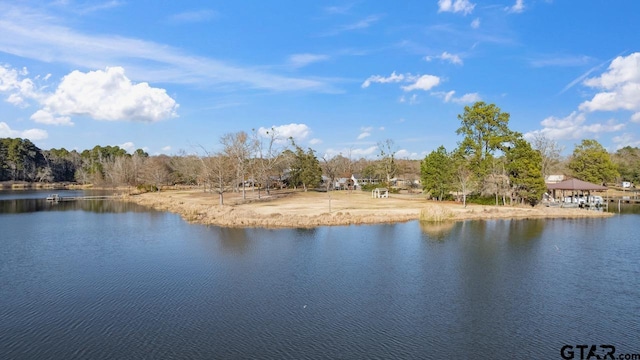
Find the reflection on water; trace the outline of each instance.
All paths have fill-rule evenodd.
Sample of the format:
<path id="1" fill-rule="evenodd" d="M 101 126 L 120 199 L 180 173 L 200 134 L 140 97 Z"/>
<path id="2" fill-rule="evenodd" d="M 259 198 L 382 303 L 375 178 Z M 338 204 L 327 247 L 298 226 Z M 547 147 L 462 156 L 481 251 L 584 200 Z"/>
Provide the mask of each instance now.
<path id="1" fill-rule="evenodd" d="M 134 204 L 123 201 L 111 200 L 81 200 L 71 201 L 53 202 L 42 199 L 16 199 L 12 200 L 0 200 L 0 213 L 10 214 L 25 213 L 44 211 L 74 211 L 79 210 L 100 213 L 119 213 L 132 211 L 137 212 L 143 212 L 148 211 L 148 209 Z"/>
<path id="2" fill-rule="evenodd" d="M 0 358 L 112 359 L 117 358 L 179 358 L 202 359 L 227 358 L 297 359 L 320 358 L 557 358 L 562 344 L 614 344 L 619 352 L 636 352 L 640 321 L 640 243 L 632 230 L 637 226 L 638 215 L 624 214 L 606 219 L 468 221 L 436 224 L 414 222 L 366 226 L 321 227 L 313 229 L 236 229 L 189 225 L 173 214 L 143 211 L 126 203 L 105 201 L 47 204 L 38 196 L 16 202 L 0 197 L 1 209 L 0 218 Z"/>
<path id="3" fill-rule="evenodd" d="M 423 233 L 427 234 L 431 239 L 438 240 L 443 240 L 447 237 L 454 227 L 457 222 L 451 221 L 433 222 L 419 221 L 420 228 Z"/>
<path id="4" fill-rule="evenodd" d="M 607 209 L 609 212 L 625 214 L 640 214 L 640 205 L 636 204 L 623 203 L 617 204 L 619 203 L 609 203 L 608 209 Z"/>

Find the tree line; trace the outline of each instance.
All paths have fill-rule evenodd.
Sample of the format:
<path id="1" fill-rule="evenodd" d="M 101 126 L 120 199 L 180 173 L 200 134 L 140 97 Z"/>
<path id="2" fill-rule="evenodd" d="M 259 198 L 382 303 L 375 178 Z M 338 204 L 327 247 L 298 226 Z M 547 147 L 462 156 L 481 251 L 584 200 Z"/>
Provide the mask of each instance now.
<path id="1" fill-rule="evenodd" d="M 319 156 L 315 150 L 301 147 L 291 139 L 283 139 L 274 128 L 264 131 L 240 131 L 223 135 L 215 145 L 216 151 L 200 146 L 190 153 L 183 151 L 176 155 L 150 155 L 140 148 L 132 153 L 117 146 L 98 146 L 80 152 L 63 148 L 46 150 L 40 149 L 27 139 L 13 138 L 0 138 L 0 181 L 57 183 L 70 182 L 103 186 L 133 186 L 148 190 L 155 190 L 167 185 L 193 185 L 218 194 L 222 204 L 224 192 L 241 192 L 244 199 L 248 188 L 257 192 L 258 197 L 274 188 L 291 187 L 305 190 L 322 186 L 329 190 L 334 186 L 336 179 L 354 174 L 392 186 L 396 178 L 402 178 L 408 186 L 416 186 L 420 179 L 422 189 L 433 198 L 441 200 L 450 198 L 452 193 L 460 193 L 464 203 L 468 195 L 494 198 L 495 203 L 527 202 L 535 204 L 545 190 L 544 175 L 565 174 L 596 183 L 606 183 L 623 180 L 639 183 L 640 179 L 640 149 L 627 146 L 610 155 L 596 140 L 583 140 L 566 159 L 561 156 L 562 148 L 554 141 L 538 134 L 530 143 L 519 133 L 509 129 L 510 116 L 495 105 L 478 102 L 465 108 L 458 118 L 460 125 L 456 132 L 461 138 L 456 149 L 448 151 L 442 145 L 421 160 L 397 159 L 395 142 L 390 139 L 380 142 L 374 159 L 354 159 L 349 151 L 332 157 Z"/>
<path id="2" fill-rule="evenodd" d="M 449 152 L 442 146 L 428 154 L 421 163 L 421 177 L 423 189 L 434 198 L 440 200 L 451 197 L 454 192 L 459 193 L 465 206 L 467 194 L 479 197 L 492 198 L 496 205 L 516 202 L 534 205 L 540 201 L 546 189 L 545 176 L 556 174 L 569 175 L 591 183 L 605 184 L 622 180 L 636 182 L 640 180 L 640 149 L 636 148 L 626 147 L 613 154 L 608 153 L 604 147 L 595 140 L 586 139 L 576 146 L 571 156 L 563 159 L 561 155 L 562 150 L 556 142 L 540 134 L 534 136 L 531 143 L 523 138 L 523 134 L 509 129 L 510 114 L 501 111 L 495 104 L 477 102 L 471 106 L 465 106 L 463 114 L 458 115 L 461 124 L 456 133 L 462 136 L 457 148 Z"/>
<path id="3" fill-rule="evenodd" d="M 218 193 L 222 204 L 223 194 L 228 191 L 241 192 L 244 199 L 248 188 L 256 192 L 259 197 L 275 188 L 291 187 L 307 190 L 323 186 L 329 191 L 338 178 L 359 174 L 364 177 L 387 181 L 399 174 L 417 180 L 419 176 L 419 164 L 416 160 L 396 159 L 393 141 L 388 140 L 379 144 L 380 151 L 375 159 L 353 159 L 349 153 L 330 157 L 318 157 L 316 151 L 310 148 L 303 148 L 290 139 L 282 138 L 275 129 L 261 132 L 253 130 L 249 133 L 242 131 L 223 135 L 216 144 L 217 152 L 200 146 L 190 153 L 183 151 L 174 156 L 162 155 L 151 156 L 142 149 L 129 153 L 124 149 L 117 146 L 98 146 L 79 152 L 75 150 L 59 149 L 41 150 L 28 139 L 12 138 L 0 138 L 0 181 L 21 182 L 61 183 L 70 182 L 100 186 L 133 186 L 143 190 L 158 190 L 167 185 L 181 185 L 200 186 L 205 191 Z"/>

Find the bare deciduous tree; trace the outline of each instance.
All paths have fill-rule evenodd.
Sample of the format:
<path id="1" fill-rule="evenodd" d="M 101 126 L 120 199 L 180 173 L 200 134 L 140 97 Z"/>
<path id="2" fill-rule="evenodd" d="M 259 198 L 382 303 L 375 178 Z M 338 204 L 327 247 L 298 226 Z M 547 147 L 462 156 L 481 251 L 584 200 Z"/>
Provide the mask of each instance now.
<path id="1" fill-rule="evenodd" d="M 169 183 L 171 174 L 169 166 L 169 160 L 168 156 L 164 155 L 150 157 L 144 164 L 142 171 L 142 177 L 145 183 L 147 183 L 156 187 L 159 192 L 161 187 Z"/>
<path id="2" fill-rule="evenodd" d="M 561 153 L 563 149 L 555 140 L 551 139 L 540 133 L 536 133 L 532 140 L 532 148 L 538 151 L 542 157 L 542 173 L 545 178 L 555 170 L 561 159 Z"/>
<path id="3" fill-rule="evenodd" d="M 396 176 L 397 170 L 397 165 L 395 159 L 395 155 L 397 151 L 394 142 L 391 138 L 386 140 L 378 143 L 379 152 L 378 157 L 380 158 L 381 172 L 385 175 L 387 183 L 390 184 L 392 178 Z"/>
<path id="4" fill-rule="evenodd" d="M 282 153 L 283 155 L 284 146 L 282 145 L 287 139 L 282 139 L 274 128 L 273 128 L 261 134 L 258 130 L 253 129 L 253 139 L 255 146 L 254 168 L 257 175 L 265 188 L 268 196 L 270 194 L 271 178 L 274 174 L 276 168 L 283 158 Z M 260 198 L 260 187 L 258 190 L 258 198 Z"/>
<path id="5" fill-rule="evenodd" d="M 235 170 L 236 178 L 233 186 L 235 192 L 239 186 L 241 186 L 243 199 L 246 199 L 246 176 L 248 172 L 249 164 L 249 159 L 253 149 L 255 149 L 255 140 L 249 138 L 246 132 L 242 131 L 224 135 L 221 139 L 221 143 L 223 146 L 225 155 L 229 158 L 231 167 Z"/>

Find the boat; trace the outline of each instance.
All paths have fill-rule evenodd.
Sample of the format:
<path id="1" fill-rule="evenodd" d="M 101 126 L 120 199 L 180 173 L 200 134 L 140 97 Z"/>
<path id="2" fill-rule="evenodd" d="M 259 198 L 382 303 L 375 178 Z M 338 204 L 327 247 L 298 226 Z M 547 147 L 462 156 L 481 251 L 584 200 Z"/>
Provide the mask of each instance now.
<path id="1" fill-rule="evenodd" d="M 57 194 L 51 194 L 46 197 L 46 201 L 57 202 L 61 200 L 61 197 Z"/>

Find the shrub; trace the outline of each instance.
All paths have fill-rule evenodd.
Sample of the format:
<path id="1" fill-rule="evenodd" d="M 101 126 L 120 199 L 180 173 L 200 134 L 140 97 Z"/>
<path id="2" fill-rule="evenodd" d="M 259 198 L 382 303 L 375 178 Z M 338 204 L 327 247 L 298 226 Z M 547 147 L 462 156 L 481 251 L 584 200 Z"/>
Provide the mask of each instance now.
<path id="1" fill-rule="evenodd" d="M 157 186 L 148 184 L 140 184 L 138 185 L 137 185 L 136 189 L 142 193 L 149 192 L 157 192 L 158 190 Z"/>
<path id="2" fill-rule="evenodd" d="M 469 203 L 483 205 L 495 205 L 496 201 L 494 196 L 483 196 L 476 194 L 471 194 L 473 195 L 468 195 L 466 198 L 466 202 Z"/>

